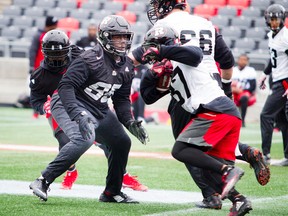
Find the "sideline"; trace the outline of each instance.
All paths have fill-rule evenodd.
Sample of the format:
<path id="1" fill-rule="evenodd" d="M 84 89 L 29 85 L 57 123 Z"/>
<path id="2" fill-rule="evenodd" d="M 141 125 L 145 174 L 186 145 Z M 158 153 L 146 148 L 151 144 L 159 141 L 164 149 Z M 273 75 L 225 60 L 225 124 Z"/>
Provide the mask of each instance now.
<path id="1" fill-rule="evenodd" d="M 46 146 L 42 146 L 22 145 L 4 144 L 0 144 L 0 151 L 3 150 L 20 151 L 41 152 L 58 153 L 58 147 Z M 175 160 L 171 155 L 170 153 L 152 152 L 138 152 L 130 151 L 129 156 L 129 157 L 142 158 L 146 158 Z M 85 154 L 105 156 L 103 151 L 99 148 L 89 148 L 85 153 Z M 275 163 L 279 163 L 282 159 L 272 159 L 271 162 L 271 166 Z M 244 161 L 240 160 L 236 160 L 236 163 L 247 163 Z"/>

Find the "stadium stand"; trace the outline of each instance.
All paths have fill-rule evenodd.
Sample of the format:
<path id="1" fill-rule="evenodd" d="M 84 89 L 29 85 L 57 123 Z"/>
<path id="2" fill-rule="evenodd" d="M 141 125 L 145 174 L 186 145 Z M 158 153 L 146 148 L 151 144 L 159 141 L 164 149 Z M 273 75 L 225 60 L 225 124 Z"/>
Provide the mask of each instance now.
<path id="1" fill-rule="evenodd" d="M 12 0 L 10 5 L 5 6 L 0 14 L 0 35 L 1 39 L 0 48 L 0 56 L 7 56 L 11 55 L 11 45 L 14 40 L 18 40 L 22 38 L 28 40 L 31 36 L 35 29 L 43 27 L 46 15 L 53 15 L 64 21 L 60 21 L 59 27 L 67 32 L 71 37 L 71 41 L 76 41 L 81 35 L 86 34 L 86 30 L 91 20 L 94 20 L 96 24 L 104 17 L 111 14 L 117 14 L 122 15 L 130 21 L 132 28 L 135 33 L 133 44 L 137 44 L 141 42 L 146 31 L 151 25 L 147 18 L 146 11 L 148 4 L 148 0 L 47 0 Z M 223 36 L 236 58 L 239 52 L 244 50 L 245 52 L 253 54 L 253 58 L 260 62 L 258 66 L 265 67 L 264 60 L 267 56 L 267 40 L 266 36 L 267 30 L 263 15 L 265 9 L 272 3 L 279 3 L 288 9 L 288 0 L 191 0 L 187 0 L 193 13 L 204 17 L 210 19 Z M 245 39 L 252 40 L 254 45 L 253 49 L 248 49 L 244 48 L 244 44 L 237 42 Z M 13 52 L 13 56 L 25 56 L 24 52 L 21 54 Z M 75 20 L 76 24 L 72 22 L 67 23 L 68 19 Z M 14 43 L 13 49 L 17 50 L 17 43 Z M 252 64 L 256 63 L 251 58 Z M 284 24 L 288 27 L 288 21 Z M 254 57 L 258 55 L 258 58 Z"/>

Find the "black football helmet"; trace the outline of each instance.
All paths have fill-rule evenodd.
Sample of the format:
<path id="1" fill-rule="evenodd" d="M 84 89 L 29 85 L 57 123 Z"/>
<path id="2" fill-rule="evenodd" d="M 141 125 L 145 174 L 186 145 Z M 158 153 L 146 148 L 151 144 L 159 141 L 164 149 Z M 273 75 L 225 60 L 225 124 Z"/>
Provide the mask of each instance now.
<path id="1" fill-rule="evenodd" d="M 131 47 L 133 36 L 133 31 L 132 33 L 130 29 L 130 25 L 128 22 L 124 17 L 116 15 L 109 15 L 104 18 L 99 25 L 97 39 L 106 51 L 114 55 L 119 56 L 125 56 L 130 49 Z M 113 36 L 118 36 L 120 35 L 124 35 L 127 37 L 125 50 L 120 50 L 115 47 L 113 39 Z"/>
<path id="2" fill-rule="evenodd" d="M 186 6 L 186 0 L 150 0 L 149 7 L 147 14 L 149 20 L 154 26 L 154 24 L 158 19 L 162 19 L 163 18 L 170 12 L 175 8 L 178 8 L 184 10 Z"/>
<path id="3" fill-rule="evenodd" d="M 281 29 L 283 28 L 285 22 L 286 14 L 285 8 L 282 5 L 278 4 L 271 4 L 266 10 L 264 15 L 265 17 L 266 24 L 273 32 L 277 32 Z M 276 28 L 276 29 L 271 26 L 271 20 L 272 18 L 276 18 L 280 20 L 280 24 L 278 28 Z"/>
<path id="4" fill-rule="evenodd" d="M 161 45 L 172 45 L 179 44 L 179 36 L 177 32 L 172 28 L 168 26 L 163 24 L 159 24 L 152 27 L 146 34 L 144 40 L 144 44 L 143 42 L 142 47 L 146 50 L 150 47 L 158 47 Z"/>
<path id="5" fill-rule="evenodd" d="M 63 31 L 59 30 L 52 30 L 47 32 L 44 36 L 42 40 L 42 52 L 44 56 L 44 63 L 48 65 L 50 67 L 57 68 L 66 66 L 69 62 L 70 42 L 68 37 Z"/>

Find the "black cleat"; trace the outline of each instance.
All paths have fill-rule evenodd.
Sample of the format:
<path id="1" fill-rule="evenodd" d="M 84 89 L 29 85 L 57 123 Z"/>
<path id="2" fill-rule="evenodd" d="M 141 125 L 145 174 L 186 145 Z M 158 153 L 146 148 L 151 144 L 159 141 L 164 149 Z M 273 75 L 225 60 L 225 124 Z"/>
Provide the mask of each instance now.
<path id="1" fill-rule="evenodd" d="M 47 196 L 47 191 L 51 189 L 49 189 L 49 184 L 47 184 L 45 179 L 37 179 L 29 185 L 29 187 L 32 191 L 33 189 L 33 194 L 34 194 L 38 197 L 39 197 L 41 201 L 47 201 L 48 197 Z"/>
<path id="2" fill-rule="evenodd" d="M 217 193 L 215 193 L 208 197 L 203 199 L 204 200 L 200 203 L 196 203 L 196 206 L 199 208 L 216 209 L 221 209 L 222 207 L 222 202 L 219 194 Z"/>
<path id="3" fill-rule="evenodd" d="M 225 173 L 224 173 L 222 177 L 224 182 L 224 186 L 222 191 L 221 198 L 222 200 L 226 198 L 229 192 L 236 184 L 244 174 L 244 172 L 241 168 L 235 167 L 229 167 Z"/>
<path id="4" fill-rule="evenodd" d="M 254 171 L 256 178 L 260 185 L 264 186 L 265 185 L 269 182 L 270 178 L 270 170 L 268 166 L 266 164 L 261 152 L 257 149 L 248 147 L 247 152 L 245 155 L 243 155 L 247 160 L 247 161 L 250 165 L 250 167 L 254 169 Z"/>
<path id="5" fill-rule="evenodd" d="M 100 197 L 99 200 L 99 202 L 105 202 L 118 203 L 135 204 L 140 203 L 127 195 L 121 192 L 120 193 L 120 194 L 112 196 L 114 195 L 112 195 L 110 196 L 106 194 L 103 192 Z"/>
<path id="6" fill-rule="evenodd" d="M 230 212 L 228 216 L 243 216 L 248 213 L 249 213 L 250 210 L 252 210 L 252 206 L 251 201 L 247 200 L 249 199 L 243 198 L 245 199 L 238 199 L 237 201 L 237 198 L 230 209 Z"/>

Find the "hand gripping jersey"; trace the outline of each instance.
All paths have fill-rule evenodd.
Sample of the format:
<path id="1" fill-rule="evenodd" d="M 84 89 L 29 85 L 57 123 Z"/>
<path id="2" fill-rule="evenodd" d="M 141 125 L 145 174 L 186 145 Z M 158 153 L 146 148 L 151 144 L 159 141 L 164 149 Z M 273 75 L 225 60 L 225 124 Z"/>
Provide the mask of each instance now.
<path id="1" fill-rule="evenodd" d="M 180 11 L 182 12 L 174 12 L 162 19 L 155 24 L 164 23 L 170 26 L 176 30 L 180 36 L 181 43 L 184 45 L 192 45 L 200 47 L 203 51 L 203 60 L 197 67 L 193 67 L 173 61 L 172 62 L 174 70 L 174 74 L 171 85 L 171 94 L 177 101 L 181 103 L 183 108 L 189 112 L 195 113 L 201 104 L 207 104 L 217 98 L 225 95 L 222 89 L 220 88 L 219 83 L 215 78 L 215 74 L 219 74 L 214 58 L 215 46 L 215 29 L 212 23 L 201 17 L 190 15 L 189 13 Z"/>
<path id="2" fill-rule="evenodd" d="M 272 76 L 273 82 L 274 82 L 288 78 L 288 55 L 286 54 L 286 50 L 288 50 L 288 29 L 284 26 L 274 37 L 272 36 L 273 32 L 271 31 L 267 34 L 269 39 L 268 42 L 269 49 L 272 66 Z"/>

